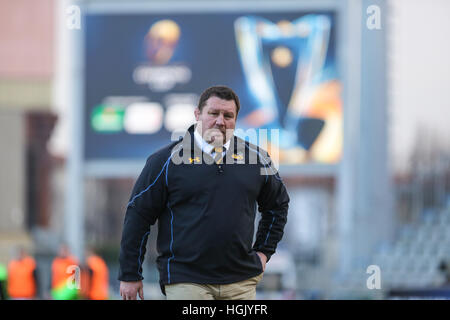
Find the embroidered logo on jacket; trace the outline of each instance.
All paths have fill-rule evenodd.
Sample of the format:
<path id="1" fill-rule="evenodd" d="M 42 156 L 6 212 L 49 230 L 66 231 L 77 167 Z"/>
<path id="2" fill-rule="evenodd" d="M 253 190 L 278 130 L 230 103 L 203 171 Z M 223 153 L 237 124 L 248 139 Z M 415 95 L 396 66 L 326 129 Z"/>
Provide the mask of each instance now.
<path id="1" fill-rule="evenodd" d="M 189 161 L 191 165 L 193 162 L 198 163 L 200 163 L 200 159 L 198 156 L 194 158 L 189 158 Z"/>
<path id="2" fill-rule="evenodd" d="M 235 159 L 235 163 L 238 164 L 245 164 L 244 156 L 242 154 L 238 153 L 239 154 L 232 154 L 232 158 Z"/>

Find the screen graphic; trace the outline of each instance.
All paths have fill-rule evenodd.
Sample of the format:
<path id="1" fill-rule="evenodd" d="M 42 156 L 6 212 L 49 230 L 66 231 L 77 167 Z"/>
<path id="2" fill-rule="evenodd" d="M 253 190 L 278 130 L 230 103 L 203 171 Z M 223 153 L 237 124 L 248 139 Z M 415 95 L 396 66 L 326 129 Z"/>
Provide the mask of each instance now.
<path id="1" fill-rule="evenodd" d="M 158 149 L 171 142 L 172 131 L 187 129 L 195 120 L 193 112 L 203 89 L 218 84 L 229 86 L 239 95 L 241 106 L 236 127 L 236 135 L 259 145 L 262 138 L 246 134 L 253 129 L 266 129 L 266 145 L 269 153 L 277 152 L 280 164 L 335 163 L 340 159 L 342 144 L 342 108 L 340 95 L 341 83 L 337 72 L 336 51 L 336 26 L 333 12 L 283 12 L 271 13 L 254 11 L 238 13 L 170 14 L 132 14 L 122 15 L 90 14 L 86 16 L 85 51 L 85 160 L 114 159 L 144 159 Z"/>

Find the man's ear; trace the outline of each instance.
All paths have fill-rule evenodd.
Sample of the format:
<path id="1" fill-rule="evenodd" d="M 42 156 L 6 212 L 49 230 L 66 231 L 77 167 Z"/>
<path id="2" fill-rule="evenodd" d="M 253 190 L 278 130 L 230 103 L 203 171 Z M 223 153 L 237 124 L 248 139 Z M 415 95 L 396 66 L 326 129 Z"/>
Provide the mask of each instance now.
<path id="1" fill-rule="evenodd" d="M 198 108 L 199 107 L 195 108 L 194 113 L 196 120 L 197 121 L 199 120 L 199 116 L 201 112 L 200 111 Z"/>

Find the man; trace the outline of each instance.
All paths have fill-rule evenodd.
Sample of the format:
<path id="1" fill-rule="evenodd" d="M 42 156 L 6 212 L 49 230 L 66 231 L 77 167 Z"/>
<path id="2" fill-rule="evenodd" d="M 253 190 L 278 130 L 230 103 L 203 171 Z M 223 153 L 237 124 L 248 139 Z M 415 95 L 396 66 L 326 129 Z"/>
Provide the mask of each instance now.
<path id="1" fill-rule="evenodd" d="M 18 248 L 18 255 L 16 259 L 12 259 L 8 265 L 8 294 L 11 299 L 31 299 L 36 298 L 38 285 L 37 279 L 36 262 L 31 256 L 29 256 L 24 248 Z"/>
<path id="2" fill-rule="evenodd" d="M 67 286 L 68 280 L 73 275 L 69 272 L 74 272 L 75 268 L 79 265 L 77 258 L 71 255 L 69 247 L 65 244 L 61 244 L 58 254 L 54 259 L 52 263 L 51 270 L 51 294 L 54 300 L 71 300 L 77 298 L 78 292 L 75 288 L 71 288 Z"/>
<path id="3" fill-rule="evenodd" d="M 207 89 L 202 94 L 195 112 L 197 125 L 190 127 L 184 137 L 151 155 L 136 183 L 127 207 L 121 243 L 119 280 L 120 284 L 120 293 L 124 300 L 135 300 L 138 294 L 143 300 L 142 265 L 151 225 L 158 221 L 158 236 L 157 243 L 159 255 L 157 259 L 162 292 L 170 299 L 255 299 L 256 284 L 261 280 L 265 265 L 275 251 L 277 243 L 281 240 L 287 217 L 289 198 L 284 185 L 272 165 L 267 153 L 233 135 L 236 121 L 240 106 L 238 97 L 229 87 L 216 86 Z M 256 209 L 256 203 L 261 214 L 255 242 L 252 247 Z"/>
<path id="4" fill-rule="evenodd" d="M 108 268 L 105 262 L 99 255 L 95 253 L 93 249 L 88 249 L 86 252 L 86 265 L 88 273 L 87 290 L 85 294 L 85 298 L 92 300 L 108 300 L 109 291 L 109 275 Z"/>

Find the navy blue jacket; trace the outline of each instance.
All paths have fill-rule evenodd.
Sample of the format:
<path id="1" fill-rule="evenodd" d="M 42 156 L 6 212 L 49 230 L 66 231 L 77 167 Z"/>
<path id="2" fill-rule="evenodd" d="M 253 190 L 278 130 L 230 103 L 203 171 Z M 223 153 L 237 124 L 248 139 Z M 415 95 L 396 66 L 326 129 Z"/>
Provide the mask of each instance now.
<path id="1" fill-rule="evenodd" d="M 233 138 L 222 164 L 216 164 L 210 155 L 204 153 L 194 141 L 193 132 L 195 126 L 191 126 L 183 138 L 161 149 L 150 156 L 134 187 L 126 210 L 121 243 L 119 281 L 133 281 L 142 280 L 142 268 L 150 226 L 158 221 L 157 262 L 160 275 L 160 284 L 164 294 L 164 285 L 182 282 L 217 284 L 225 284 L 241 281 L 262 273 L 262 266 L 256 251 L 262 252 L 270 259 L 283 235 L 283 231 L 287 218 L 289 198 L 285 186 L 272 164 L 267 152 L 237 137 Z M 261 215 L 255 242 L 252 246 L 257 205 Z"/>

